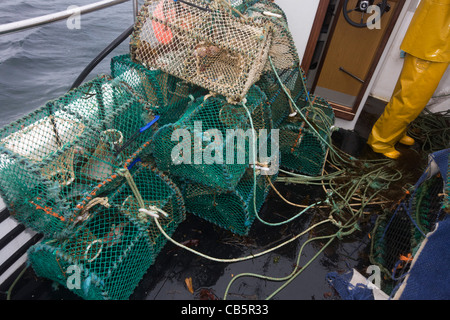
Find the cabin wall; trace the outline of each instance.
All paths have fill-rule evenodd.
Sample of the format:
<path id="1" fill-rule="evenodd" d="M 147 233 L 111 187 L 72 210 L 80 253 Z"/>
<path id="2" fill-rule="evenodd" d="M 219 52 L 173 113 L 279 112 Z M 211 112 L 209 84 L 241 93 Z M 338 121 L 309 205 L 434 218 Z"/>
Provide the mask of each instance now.
<path id="1" fill-rule="evenodd" d="M 299 55 L 300 61 L 302 61 L 311 31 L 320 0 L 276 0 L 275 3 L 281 7 L 286 14 L 290 31 L 293 37 Z"/>

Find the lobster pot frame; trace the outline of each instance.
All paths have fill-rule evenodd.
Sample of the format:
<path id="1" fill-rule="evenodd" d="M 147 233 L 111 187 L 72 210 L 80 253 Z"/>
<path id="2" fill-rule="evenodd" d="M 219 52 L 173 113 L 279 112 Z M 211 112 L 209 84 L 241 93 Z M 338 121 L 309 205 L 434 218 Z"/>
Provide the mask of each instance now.
<path id="1" fill-rule="evenodd" d="M 234 9 L 226 2 L 222 1 L 190 0 L 188 4 L 182 1 L 162 0 L 148 0 L 142 7 L 138 16 L 130 45 L 132 59 L 148 67 L 159 69 L 186 81 L 227 97 L 232 102 L 239 102 L 243 99 L 250 88 L 258 79 L 266 63 L 271 41 L 271 24 L 258 22 L 244 16 L 236 16 L 238 11 Z"/>
<path id="2" fill-rule="evenodd" d="M 151 147 L 153 156 L 156 162 L 157 167 L 173 176 L 194 181 L 204 185 L 224 190 L 230 190 L 234 189 L 250 163 L 249 151 L 252 134 L 249 116 L 244 106 L 231 104 L 222 96 L 216 97 L 199 97 L 176 123 L 164 126 L 154 135 Z M 270 133 L 271 125 L 270 109 L 265 103 L 265 95 L 257 86 L 253 86 L 246 96 L 246 106 L 251 115 L 256 136 L 264 143 Z M 267 135 L 260 135 L 261 131 Z"/>
<path id="3" fill-rule="evenodd" d="M 111 74 L 114 78 L 122 81 L 131 87 L 136 94 L 149 104 L 149 108 L 156 114 L 160 116 L 158 123 L 162 125 L 175 122 L 181 117 L 189 104 L 191 102 L 200 96 L 206 94 L 206 90 L 203 89 L 181 80 L 160 70 L 154 69 L 149 69 L 138 63 L 133 62 L 129 54 L 117 56 L 112 58 L 111 63 Z"/>
<path id="4" fill-rule="evenodd" d="M 153 254 L 147 231 L 135 221 L 120 213 L 117 209 L 105 209 L 95 214 L 98 219 L 94 219 L 84 228 L 79 230 L 69 238 L 63 241 L 57 241 L 53 239 L 47 239 L 35 245 L 28 250 L 29 261 L 37 276 L 52 280 L 66 287 L 84 299 L 89 300 L 100 300 L 107 299 L 120 300 L 127 299 L 132 293 L 142 277 L 150 266 Z M 71 281 L 69 277 L 75 271 L 80 278 Z M 104 221 L 110 221 L 109 228 L 105 234 L 101 234 L 106 226 Z"/>
<path id="5" fill-rule="evenodd" d="M 312 106 L 303 98 L 299 98 L 299 106 L 303 106 L 301 110 L 314 130 L 298 115 L 285 119 L 280 126 L 280 140 L 281 166 L 287 169 L 303 174 L 314 176 L 321 175 L 329 146 L 323 141 L 330 141 L 331 127 L 334 123 L 334 114 L 330 105 L 323 98 L 310 96 L 312 100 Z"/>
<path id="6" fill-rule="evenodd" d="M 242 177 L 234 190 L 222 191 L 204 185 L 188 182 L 184 183 L 182 188 L 187 212 L 191 213 L 224 229 L 239 235 L 247 235 L 256 217 L 266 199 L 271 187 L 268 178 L 274 183 L 278 175 L 257 175 L 256 180 L 256 186 L 254 187 L 253 169 L 249 168 Z"/>
<path id="7" fill-rule="evenodd" d="M 29 260 L 37 275 L 57 282 L 87 300 L 111 299 L 116 300 L 128 299 L 167 241 L 148 216 L 141 216 L 138 207 L 134 194 L 125 182 L 117 191 L 107 196 L 108 201 L 91 207 L 92 213 L 85 222 L 79 224 L 75 232 L 68 238 L 59 240 L 49 239 L 35 245 L 29 249 Z M 165 176 L 156 169 L 139 165 L 137 169 L 133 168 L 132 177 L 146 205 L 152 205 L 164 210 L 168 213 L 168 217 L 160 216 L 159 221 L 164 231 L 171 236 L 180 222 L 184 220 L 185 216 L 184 204 L 179 189 Z M 70 276 L 74 271 L 78 271 L 80 277 L 75 284 Z"/>
<path id="8" fill-rule="evenodd" d="M 0 132 L 0 188 L 2 196 L 8 206 L 13 217 L 26 226 L 45 235 L 55 237 L 64 237 L 75 217 L 73 210 L 78 204 L 99 182 L 103 181 L 117 169 L 122 166 L 122 162 L 142 146 L 151 137 L 153 128 L 145 131 L 135 137 L 135 132 L 144 126 L 153 116 L 143 101 L 139 99 L 123 85 L 106 76 L 97 78 L 73 90 L 56 100 L 50 101 L 44 106 L 3 128 Z M 141 149 L 143 157 L 149 149 Z"/>

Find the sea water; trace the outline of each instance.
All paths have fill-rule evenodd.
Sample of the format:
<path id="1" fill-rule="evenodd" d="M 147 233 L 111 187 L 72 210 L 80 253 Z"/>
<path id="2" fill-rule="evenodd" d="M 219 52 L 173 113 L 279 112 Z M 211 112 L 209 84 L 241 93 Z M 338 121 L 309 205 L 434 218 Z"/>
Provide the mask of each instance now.
<path id="1" fill-rule="evenodd" d="M 56 99 L 68 91 L 73 83 L 86 66 L 107 46 L 134 22 L 132 0 L 109 8 L 79 16 L 73 16 L 67 19 L 26 30 L 0 36 L 0 128 L 40 107 L 50 100 Z M 97 2 L 94 0 L 0 0 L 0 25 L 66 10 L 71 6 L 81 6 Z M 102 73 L 110 74 L 110 60 L 112 56 L 129 52 L 129 41 L 127 39 L 94 69 L 85 80 L 89 80 Z"/>

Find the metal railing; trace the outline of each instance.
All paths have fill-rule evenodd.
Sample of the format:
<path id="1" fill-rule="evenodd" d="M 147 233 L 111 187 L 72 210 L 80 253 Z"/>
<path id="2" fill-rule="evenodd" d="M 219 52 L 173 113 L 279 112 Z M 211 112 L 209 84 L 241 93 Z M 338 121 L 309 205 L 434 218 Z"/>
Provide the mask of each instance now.
<path id="1" fill-rule="evenodd" d="M 75 7 L 62 11 L 33 18 L 23 20 L 0 25 L 0 35 L 6 34 L 23 30 L 43 25 L 62 20 L 66 19 L 76 14 L 86 14 L 91 12 L 100 10 L 126 2 L 132 1 L 133 5 L 133 11 L 134 19 L 137 15 L 138 7 L 138 0 L 103 0 L 85 6 Z"/>

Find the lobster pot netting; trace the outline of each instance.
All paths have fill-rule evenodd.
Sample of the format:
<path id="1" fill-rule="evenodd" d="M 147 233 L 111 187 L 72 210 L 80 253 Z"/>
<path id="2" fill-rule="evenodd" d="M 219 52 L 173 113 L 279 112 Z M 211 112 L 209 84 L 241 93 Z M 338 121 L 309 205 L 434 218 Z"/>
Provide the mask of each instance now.
<path id="1" fill-rule="evenodd" d="M 122 81 L 129 85 L 140 98 L 149 103 L 149 108 L 156 114 L 160 116 L 158 123 L 161 125 L 177 121 L 185 111 L 189 103 L 202 94 L 206 94 L 205 90 L 181 80 L 160 70 L 154 69 L 149 69 L 140 64 L 133 62 L 129 54 L 117 56 L 112 58 L 111 63 L 111 76 Z"/>
<path id="2" fill-rule="evenodd" d="M 262 23 L 267 23 L 272 25 L 272 42 L 269 51 L 270 60 L 267 60 L 261 76 L 259 80 L 256 84 L 266 93 L 268 99 L 268 103 L 271 107 L 273 123 L 274 128 L 278 128 L 281 122 L 290 114 L 295 112 L 290 100 L 285 93 L 286 90 L 295 100 L 300 96 L 305 94 L 304 89 L 304 83 L 306 83 L 306 77 L 302 69 L 299 67 L 300 61 L 293 38 L 289 30 L 286 15 L 280 7 L 271 1 L 261 0 L 251 0 L 236 4 L 236 9 L 250 18 Z M 280 82 L 282 82 L 283 88 L 281 86 Z"/>
<path id="3" fill-rule="evenodd" d="M 38 276 L 53 280 L 67 288 L 86 300 L 97 300 L 104 299 L 119 300 L 128 299 L 148 269 L 152 265 L 158 254 L 166 242 L 166 238 L 152 226 L 150 219 L 139 216 L 133 191 L 124 185 L 108 197 L 108 202 L 90 208 L 93 212 L 85 222 L 80 224 L 76 231 L 68 238 L 58 240 L 54 239 L 46 239 L 30 248 L 28 252 L 29 261 Z M 169 217 L 160 217 L 160 225 L 168 235 L 172 235 L 178 224 L 185 218 L 185 213 L 180 192 L 170 180 L 154 168 L 140 167 L 132 175 L 146 204 L 150 204 L 167 211 Z"/>
<path id="4" fill-rule="evenodd" d="M 201 0 L 191 0 L 187 2 L 168 0 L 148 0 L 143 5 L 138 16 L 130 45 L 131 56 L 133 60 L 142 64 L 146 67 L 159 69 L 181 79 L 227 97 L 231 101 L 238 102 L 242 100 L 249 89 L 258 79 L 266 63 L 271 41 L 271 25 L 253 20 L 244 16 L 236 16 L 238 11 L 232 8 L 228 2 L 220 0 L 211 1 Z"/>
<path id="5" fill-rule="evenodd" d="M 370 259 L 373 264 L 378 265 L 385 275 L 381 284 L 381 289 L 389 294 L 396 287 L 396 281 L 400 281 L 409 269 L 411 263 L 427 233 L 431 232 L 438 221 L 443 217 L 442 212 L 442 206 L 443 200 L 442 195 L 443 181 L 441 176 L 434 176 L 417 187 L 409 197 L 401 202 L 393 212 L 389 211 L 378 217 L 374 228 L 372 232 L 372 238 L 370 255 Z"/>
<path id="6" fill-rule="evenodd" d="M 310 96 L 312 106 L 306 101 L 307 97 L 301 97 L 298 101 L 299 107 L 302 106 L 301 111 L 308 121 L 307 123 L 299 114 L 285 119 L 280 126 L 280 140 L 281 166 L 292 171 L 313 176 L 317 176 L 321 174 L 329 146 L 326 142 L 330 142 L 331 136 L 330 128 L 334 123 L 334 114 L 332 108 L 324 99 L 314 96 Z"/>
<path id="7" fill-rule="evenodd" d="M 3 128 L 0 132 L 0 188 L 2 196 L 8 206 L 13 217 L 28 227 L 49 236 L 61 235 L 67 231 L 69 226 L 74 220 L 74 209 L 82 199 L 86 198 L 95 186 L 110 176 L 130 154 L 134 153 L 152 134 L 152 129 L 144 131 L 133 140 L 132 136 L 154 116 L 147 109 L 145 104 L 134 96 L 125 86 L 106 77 L 99 77 L 73 90 L 56 100 L 49 102 L 44 106 Z M 143 149 L 142 156 L 149 150 Z"/>
<path id="8" fill-rule="evenodd" d="M 187 212 L 191 213 L 224 229 L 239 235 L 247 235 L 257 215 L 265 201 L 270 190 L 269 178 L 273 184 L 278 175 L 257 175 L 256 180 L 256 185 L 254 185 L 253 169 L 249 168 L 242 177 L 234 190 L 222 191 L 203 185 L 191 182 L 187 182 L 183 185 L 182 190 L 185 201 Z"/>
<path id="9" fill-rule="evenodd" d="M 224 229 L 240 235 L 247 235 L 258 213 L 261 209 L 273 184 L 276 180 L 278 176 L 278 168 L 280 161 L 280 156 L 278 143 L 278 139 L 270 134 L 267 140 L 263 141 L 261 149 L 264 149 L 266 154 L 259 159 L 264 161 L 260 162 L 247 168 L 234 189 L 228 190 L 221 190 L 187 180 L 178 180 L 184 199 L 187 211 Z"/>
<path id="10" fill-rule="evenodd" d="M 283 10 L 276 4 L 268 0 L 251 0 L 249 1 L 244 1 L 240 4 L 234 5 L 237 10 L 257 23 L 271 25 L 272 35 L 272 39 L 268 55 L 272 59 L 272 64 L 267 60 L 264 67 L 263 72 L 267 72 L 272 73 L 274 68 L 278 74 L 286 70 L 292 70 L 299 66 L 300 61 L 294 40 L 288 26 L 287 18 Z"/>
<path id="11" fill-rule="evenodd" d="M 133 174 L 133 181 L 140 194 L 135 194 L 128 183 L 124 184 L 110 197 L 111 203 L 120 208 L 121 212 L 134 218 L 147 229 L 150 241 L 155 248 L 155 252 L 159 252 L 167 240 L 161 233 L 151 217 L 139 211 L 142 206 L 146 209 L 155 207 L 165 212 L 168 216 L 162 214 L 158 214 L 160 223 L 164 230 L 172 234 L 175 229 L 185 218 L 185 207 L 181 192 L 172 180 L 153 165 L 145 164 L 140 166 Z M 140 202 L 139 197 L 143 200 Z"/>
<path id="12" fill-rule="evenodd" d="M 295 113 L 295 108 L 286 93 L 287 92 L 296 103 L 296 104 L 301 103 L 299 107 L 303 107 L 304 103 L 305 95 L 304 85 L 303 84 L 306 78 L 302 69 L 300 68 L 296 68 L 292 69 L 287 69 L 283 71 L 278 75 L 282 84 L 278 80 L 276 75 L 272 72 L 267 72 L 263 74 L 257 84 L 267 96 L 267 103 L 270 107 L 272 115 L 273 127 L 275 128 L 279 128 L 282 122 L 290 115 Z"/>
<path id="13" fill-rule="evenodd" d="M 248 110 L 251 115 L 255 136 L 260 137 L 260 141 L 265 142 L 268 138 L 271 126 L 270 111 L 265 102 L 265 95 L 257 86 L 253 86 L 246 95 L 246 110 L 244 106 L 231 104 L 222 96 L 212 97 L 199 97 L 176 123 L 165 126 L 158 130 L 154 136 L 151 148 L 158 168 L 176 177 L 191 180 L 207 186 L 222 189 L 234 189 L 250 163 L 249 147 L 253 138 Z"/>

